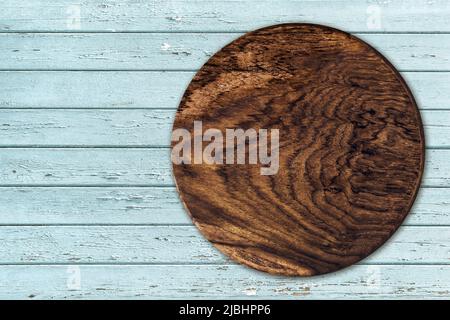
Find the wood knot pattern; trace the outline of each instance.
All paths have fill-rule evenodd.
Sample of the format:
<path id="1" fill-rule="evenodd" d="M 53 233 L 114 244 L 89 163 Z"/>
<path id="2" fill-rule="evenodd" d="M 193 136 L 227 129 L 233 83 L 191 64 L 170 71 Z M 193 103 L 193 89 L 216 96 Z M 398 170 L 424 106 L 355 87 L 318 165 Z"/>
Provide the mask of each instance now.
<path id="1" fill-rule="evenodd" d="M 424 165 L 424 138 L 421 118 L 412 94 L 395 68 L 377 51 L 361 40 L 347 33 L 325 26 L 306 24 L 283 24 L 257 30 L 239 38 L 215 54 L 198 72 L 188 87 L 179 106 L 173 129 L 186 128 L 193 134 L 193 121 L 202 121 L 204 130 L 215 127 L 223 132 L 228 128 L 279 129 L 279 170 L 276 175 L 260 175 L 260 165 L 224 164 L 189 164 L 173 165 L 174 175 L 180 195 L 194 223 L 205 237 L 232 259 L 256 269 L 275 274 L 302 276 L 310 276 L 336 271 L 363 259 L 379 247 L 395 232 L 410 210 L 419 187 Z"/>

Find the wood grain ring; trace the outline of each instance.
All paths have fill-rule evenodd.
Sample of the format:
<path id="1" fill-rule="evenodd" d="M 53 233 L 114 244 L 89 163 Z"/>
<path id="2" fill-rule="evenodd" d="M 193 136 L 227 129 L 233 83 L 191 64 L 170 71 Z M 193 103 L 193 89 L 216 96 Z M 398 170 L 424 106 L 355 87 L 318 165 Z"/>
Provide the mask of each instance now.
<path id="1" fill-rule="evenodd" d="M 203 235 L 221 251 L 233 259 L 256 269 L 275 274 L 308 276 L 332 272 L 353 264 L 371 254 L 393 234 L 407 215 L 415 199 L 420 183 L 424 165 L 424 135 L 419 111 L 410 90 L 396 69 L 374 48 L 352 35 L 329 27 L 310 24 L 281 24 L 253 31 L 237 39 L 216 53 L 195 76 L 185 92 L 176 115 L 173 129 L 184 128 L 193 134 L 193 121 L 202 121 L 203 129 L 216 128 L 224 132 L 226 128 L 277 128 L 280 136 L 280 169 L 276 175 L 260 175 L 260 164 L 188 164 L 172 165 L 179 194 L 193 221 Z"/>

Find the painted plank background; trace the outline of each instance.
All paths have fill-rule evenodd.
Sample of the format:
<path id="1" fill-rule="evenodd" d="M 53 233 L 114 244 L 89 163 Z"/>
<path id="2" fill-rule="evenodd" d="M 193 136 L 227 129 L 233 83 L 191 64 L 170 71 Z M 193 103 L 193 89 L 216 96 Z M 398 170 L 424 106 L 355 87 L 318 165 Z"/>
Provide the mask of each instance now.
<path id="1" fill-rule="evenodd" d="M 114 187 L 109 185 L 104 187 L 58 187 L 51 185 L 47 187 L 0 187 L 0 225 L 191 225 L 191 221 L 179 200 L 175 187 L 158 186 L 154 187 Z M 450 226 L 450 188 L 421 188 L 419 195 L 411 213 L 403 223 L 407 226 Z"/>
<path id="2" fill-rule="evenodd" d="M 76 147 L 68 148 L 54 148 L 28 147 L 26 148 L 0 148 L 0 186 L 37 186 L 100 186 L 104 187 L 117 186 L 129 187 L 136 186 L 170 186 L 175 185 L 172 176 L 169 148 L 134 148 L 130 147 L 122 148 L 95 147 L 83 148 Z M 432 149 L 426 151 L 426 161 L 425 170 L 422 182 L 422 187 L 450 187 L 450 149 Z"/>
<path id="3" fill-rule="evenodd" d="M 59 0 L 25 1 L 3 0 L 0 5 L 0 256 L 0 298 L 40 299 L 67 298 L 277 298 L 285 299 L 342 298 L 450 298 L 450 24 L 450 1 L 438 0 L 363 1 L 343 0 L 334 1 L 312 0 L 295 1 L 233 0 L 208 1 L 150 0 L 83 1 Z M 292 21 L 322 23 L 349 31 L 369 42 L 393 62 L 408 82 L 419 104 L 426 131 L 427 155 L 423 185 L 411 214 L 388 244 L 357 265 L 333 274 L 306 279 L 269 276 L 232 263 L 205 241 L 192 225 L 178 198 L 171 174 L 168 145 L 172 120 L 181 95 L 195 72 L 214 52 L 246 31 L 276 23 Z"/>
<path id="4" fill-rule="evenodd" d="M 199 264 L 222 264 L 230 262 L 202 238 L 194 226 L 92 226 L 88 228 L 81 226 L 3 226 L 0 236 L 0 258 L 0 263 L 7 264 L 37 264 L 55 263 L 59 264 L 82 263 L 176 263 L 187 264 L 195 262 Z M 444 264 L 450 259 L 450 227 L 444 227 L 424 228 L 420 226 L 403 226 L 381 250 L 364 260 L 364 264 L 414 264 L 421 263 Z"/>
<path id="5" fill-rule="evenodd" d="M 0 73 L 0 86 L 2 90 L 0 97 L 0 108 L 26 109 L 176 109 L 183 93 L 195 72 L 163 71 L 119 71 L 56 71 L 5 71 Z M 450 72 L 401 72 L 415 94 L 416 99 L 421 109 L 450 109 L 448 94 L 450 90 Z"/>
<path id="6" fill-rule="evenodd" d="M 103 70 L 188 71 L 197 70 L 215 52 L 238 37 L 241 33 L 82 33 L 0 33 L 0 54 L 3 58 L 0 62 L 0 70 L 85 70 L 96 71 Z M 355 33 L 355 35 L 370 43 L 394 63 L 400 71 L 450 71 L 450 34 L 367 34 Z"/>
<path id="7" fill-rule="evenodd" d="M 346 270 L 330 275 L 303 279 L 271 276 L 236 265 L 198 265 L 192 264 L 131 265 L 127 264 L 117 265 L 78 265 L 74 266 L 58 265 L 16 265 L 0 265 L 0 290 L 4 293 L 3 298 L 30 299 L 146 299 L 150 298 L 159 299 L 215 298 L 276 299 L 341 299 L 345 297 L 356 299 L 368 299 L 372 298 L 383 299 L 414 299 L 428 298 L 443 299 L 448 298 L 450 283 L 447 266 L 439 265 L 387 265 L 353 266 Z M 81 282 L 76 281 L 77 276 L 81 274 Z"/>
<path id="8" fill-rule="evenodd" d="M 245 31 L 270 24 L 297 21 L 315 22 L 343 28 L 353 32 L 370 30 L 407 32 L 414 31 L 421 32 L 425 31 L 434 32 L 450 31 L 447 18 L 450 13 L 450 4 L 445 0 L 400 0 L 396 1 L 376 0 L 359 1 L 349 0 L 296 0 L 292 1 L 248 0 L 155 0 L 151 1 L 139 0 L 98 1 L 80 0 L 75 2 L 71 0 L 44 0 L 38 1 L 28 0 L 19 2 L 14 0 L 3 0 L 0 18 L 2 31 L 65 31 L 69 29 L 75 29 L 81 32 L 126 32 L 139 31 L 150 32 L 187 31 Z M 372 17 L 380 13 L 380 23 L 376 23 Z"/>
<path id="9" fill-rule="evenodd" d="M 171 129 L 176 110 L 159 109 L 145 110 L 124 109 L 118 110 L 84 110 L 74 110 L 66 109 L 62 110 L 38 109 L 0 109 L 0 146 L 7 147 L 14 141 L 14 146 L 59 146 L 63 147 L 70 146 L 87 146 L 152 147 L 170 147 Z M 425 130 L 425 136 L 427 143 L 427 148 L 445 148 L 450 147 L 450 110 L 422 110 L 421 114 Z"/>

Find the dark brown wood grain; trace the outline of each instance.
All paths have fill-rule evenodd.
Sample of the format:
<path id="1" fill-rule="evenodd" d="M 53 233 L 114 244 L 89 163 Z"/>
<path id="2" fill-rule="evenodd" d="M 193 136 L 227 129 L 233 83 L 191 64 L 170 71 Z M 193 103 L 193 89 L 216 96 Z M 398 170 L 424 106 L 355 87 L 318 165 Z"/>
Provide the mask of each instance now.
<path id="1" fill-rule="evenodd" d="M 232 259 L 257 269 L 276 274 L 308 276 L 332 272 L 350 265 L 366 257 L 383 244 L 401 224 L 413 204 L 420 182 L 424 164 L 424 137 L 419 111 L 407 86 L 395 68 L 378 52 L 360 39 L 339 30 L 312 24 L 284 24 L 261 29 L 244 35 L 219 51 L 198 72 L 184 94 L 173 127 L 193 130 L 193 121 L 203 121 L 203 129 L 217 128 L 224 132 L 226 128 L 277 128 L 280 135 L 280 169 L 276 175 L 260 175 L 260 165 L 224 164 L 189 164 L 173 165 L 174 174 L 181 197 L 195 224 L 206 238 Z"/>

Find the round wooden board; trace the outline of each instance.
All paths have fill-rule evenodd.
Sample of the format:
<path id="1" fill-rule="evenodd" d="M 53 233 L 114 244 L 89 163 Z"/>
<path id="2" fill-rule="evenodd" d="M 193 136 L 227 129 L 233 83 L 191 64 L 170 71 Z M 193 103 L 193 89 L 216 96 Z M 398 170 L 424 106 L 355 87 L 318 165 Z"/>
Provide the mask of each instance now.
<path id="1" fill-rule="evenodd" d="M 193 221 L 204 236 L 229 257 L 253 268 L 275 274 L 306 276 L 322 274 L 342 269 L 366 257 L 383 244 L 398 228 L 410 210 L 419 187 L 424 165 L 424 136 L 420 115 L 412 94 L 398 72 L 380 53 L 358 38 L 333 28 L 309 24 L 283 24 L 257 30 L 240 37 L 214 55 L 198 72 L 185 92 L 176 115 L 174 129 L 185 128 L 194 136 L 194 121 L 202 121 L 202 132 L 211 128 L 219 129 L 226 136 L 226 129 L 279 129 L 279 170 L 274 175 L 261 175 L 262 164 L 172 164 L 179 193 Z M 172 149 L 178 144 L 177 140 L 172 142 Z"/>

